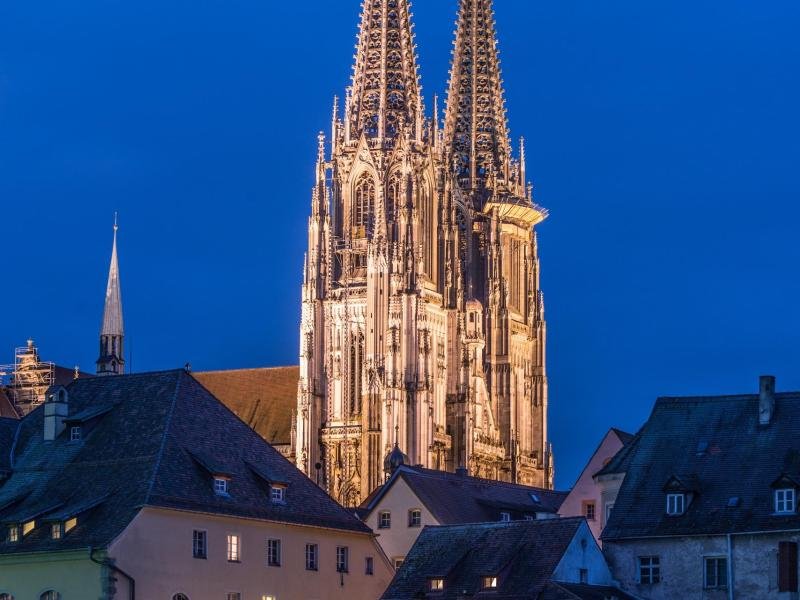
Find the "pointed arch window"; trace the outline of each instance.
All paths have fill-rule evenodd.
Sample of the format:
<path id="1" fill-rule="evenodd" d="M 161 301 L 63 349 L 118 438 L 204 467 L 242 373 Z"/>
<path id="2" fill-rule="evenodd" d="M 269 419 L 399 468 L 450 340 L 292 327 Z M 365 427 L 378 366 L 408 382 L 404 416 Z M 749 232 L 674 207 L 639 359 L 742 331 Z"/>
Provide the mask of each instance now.
<path id="1" fill-rule="evenodd" d="M 388 182 L 386 198 L 387 222 L 391 223 L 397 221 L 399 212 L 403 205 L 402 198 L 402 175 L 398 172 L 394 172 L 390 177 Z"/>
<path id="2" fill-rule="evenodd" d="M 352 218 L 352 222 L 355 237 L 366 237 L 367 233 L 372 227 L 374 215 L 375 191 L 375 185 L 373 177 L 369 173 L 364 173 L 358 179 L 354 188 Z"/>

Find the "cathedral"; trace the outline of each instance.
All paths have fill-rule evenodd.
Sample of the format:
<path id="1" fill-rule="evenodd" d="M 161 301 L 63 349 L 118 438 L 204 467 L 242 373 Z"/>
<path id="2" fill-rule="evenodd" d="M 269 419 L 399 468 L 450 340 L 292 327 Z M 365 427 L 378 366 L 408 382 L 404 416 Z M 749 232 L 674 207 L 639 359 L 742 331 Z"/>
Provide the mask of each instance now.
<path id="1" fill-rule="evenodd" d="M 408 0 L 364 0 L 352 79 L 342 103 L 335 101 L 330 136 L 320 134 L 304 267 L 300 333 L 300 370 L 294 438 L 296 465 L 342 504 L 355 507 L 385 480 L 387 471 L 397 460 L 438 470 L 465 469 L 474 476 L 552 488 L 553 460 L 547 433 L 546 333 L 535 228 L 548 214 L 534 202 L 526 174 L 524 144 L 513 158 L 507 122 L 491 0 L 461 0 L 444 120 L 440 121 L 436 102 L 429 119 L 422 97 Z"/>

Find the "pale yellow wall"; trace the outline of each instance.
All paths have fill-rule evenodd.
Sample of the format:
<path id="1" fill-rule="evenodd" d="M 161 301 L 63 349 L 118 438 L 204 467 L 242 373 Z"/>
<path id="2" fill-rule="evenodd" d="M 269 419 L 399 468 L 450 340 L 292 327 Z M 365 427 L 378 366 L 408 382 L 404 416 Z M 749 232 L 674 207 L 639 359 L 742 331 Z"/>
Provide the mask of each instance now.
<path id="1" fill-rule="evenodd" d="M 117 560 L 117 565 L 136 579 L 137 598 L 149 600 L 170 600 L 175 593 L 182 592 L 192 600 L 225 600 L 227 592 L 241 592 L 243 600 L 261 600 L 264 595 L 274 596 L 279 600 L 378 600 L 393 576 L 393 570 L 372 536 L 323 529 L 150 508 L 145 508 L 110 548 L 109 554 Z M 194 529 L 207 530 L 208 558 L 204 560 L 192 558 L 192 535 Z M 241 535 L 241 563 L 227 563 L 227 537 L 228 533 Z M 267 542 L 269 538 L 281 539 L 282 563 L 280 567 L 267 566 Z M 336 572 L 336 545 L 348 546 L 350 554 L 349 573 L 342 576 Z M 305 546 L 308 542 L 319 545 L 319 571 L 305 570 Z M 374 556 L 374 576 L 365 575 L 365 556 Z"/>
<path id="2" fill-rule="evenodd" d="M 402 477 L 398 477 L 366 519 L 366 523 L 378 536 L 378 541 L 386 554 L 392 561 L 406 556 L 424 527 L 428 525 L 441 525 L 422 504 Z M 420 527 L 408 527 L 408 510 L 420 508 L 422 512 L 422 523 Z M 390 529 L 378 529 L 378 517 L 379 513 L 386 510 L 391 511 L 392 521 Z"/>
<path id="3" fill-rule="evenodd" d="M 20 555 L 16 556 L 8 555 L 0 557 L 0 593 L 10 593 L 17 600 L 37 600 L 42 592 L 52 589 L 60 593 L 62 600 L 94 600 L 102 597 L 102 567 L 90 561 L 88 549 L 84 551 Z"/>

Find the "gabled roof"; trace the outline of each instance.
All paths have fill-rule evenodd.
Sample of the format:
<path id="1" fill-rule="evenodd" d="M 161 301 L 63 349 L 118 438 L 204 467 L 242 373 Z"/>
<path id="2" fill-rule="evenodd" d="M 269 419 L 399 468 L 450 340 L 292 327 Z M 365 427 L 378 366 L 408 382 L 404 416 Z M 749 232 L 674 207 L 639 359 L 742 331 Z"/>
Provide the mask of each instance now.
<path id="1" fill-rule="evenodd" d="M 440 471 L 404 465 L 395 470 L 388 482 L 368 498 L 358 511 L 364 517 L 372 511 L 398 478 L 402 478 L 439 523 L 446 524 L 473 523 L 497 521 L 502 510 L 521 514 L 548 513 L 555 514 L 568 493 Z"/>
<path id="2" fill-rule="evenodd" d="M 429 526 L 423 530 L 382 598 L 386 600 L 395 600 L 426 597 L 431 578 L 444 578 L 444 590 L 435 594 L 438 599 L 470 598 L 479 593 L 485 576 L 498 576 L 498 589 L 485 596 L 505 599 L 518 598 L 537 599 L 553 575 L 569 545 L 585 522 L 582 518 L 563 518 L 534 521 L 523 521 L 446 526 Z"/>
<path id="3" fill-rule="evenodd" d="M 774 516 L 773 482 L 783 474 L 800 482 L 800 393 L 776 393 L 772 423 L 766 426 L 759 426 L 759 395 L 745 395 L 706 397 L 667 397 L 658 399 L 647 422 L 634 440 L 600 474 L 614 470 L 626 473 L 612 514 L 602 536 L 605 541 L 627 538 L 680 535 L 703 535 L 787 529 L 800 529 L 800 515 Z M 681 486 L 695 493 L 684 514 L 679 516 L 666 516 L 665 485 L 675 476 Z"/>
<path id="4" fill-rule="evenodd" d="M 45 527 L 39 527 L 17 544 L 8 544 L 0 534 L 0 554 L 107 546 L 123 531 L 144 505 L 155 507 L 316 526 L 367 533 L 370 529 L 331 499 L 183 370 L 163 372 L 76 380 L 68 386 L 70 414 L 83 413 L 92 407 L 113 405 L 113 409 L 97 417 L 81 441 L 71 442 L 66 431 L 53 442 L 43 440 L 43 406 L 36 409 L 20 422 L 11 477 L 0 489 L 0 507 L 21 494 L 29 493 L 23 502 L 0 508 L 0 523 L 37 513 L 42 522 L 87 506 L 76 527 L 60 540 L 51 540 Z M 192 457 L 188 450 L 208 456 L 231 476 L 228 497 L 215 495 L 210 474 Z M 252 473 L 251 464 L 284 480 L 288 486 L 285 505 L 272 504 L 259 479 Z"/>
<path id="5" fill-rule="evenodd" d="M 299 366 L 246 369 L 201 372 L 192 373 L 194 377 L 241 419 L 251 427 L 263 438 L 272 444 L 291 444 L 291 435 L 292 415 L 297 405 L 297 393 L 299 377 Z"/>

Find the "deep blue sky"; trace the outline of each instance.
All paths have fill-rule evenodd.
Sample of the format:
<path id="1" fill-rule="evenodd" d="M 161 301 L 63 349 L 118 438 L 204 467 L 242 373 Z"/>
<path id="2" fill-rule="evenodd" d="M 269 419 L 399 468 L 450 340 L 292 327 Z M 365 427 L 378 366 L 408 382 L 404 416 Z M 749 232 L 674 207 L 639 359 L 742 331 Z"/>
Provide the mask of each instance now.
<path id="1" fill-rule="evenodd" d="M 83 0 L 79 2 L 0 2 L 0 185 L 3 292 L 0 296 L 0 362 L 11 362 L 15 346 L 34 336 L 47 360 L 93 369 L 110 246 L 113 211 L 120 211 L 120 254 L 127 333 L 135 371 L 172 368 L 190 361 L 196 370 L 296 363 L 299 286 L 317 131 L 329 127 L 331 99 L 348 84 L 359 9 L 357 0 L 282 2 L 270 0 Z M 610 0 L 496 0 L 496 6 L 512 135 L 528 138 L 528 173 L 535 180 L 537 200 L 552 212 L 539 231 L 548 320 L 551 424 L 560 487 L 569 486 L 608 426 L 636 431 L 658 395 L 755 391 L 759 373 L 775 373 L 779 389 L 800 389 L 800 186 L 797 173 L 800 154 L 800 4 L 795 0 Z M 445 91 L 456 0 L 417 0 L 414 10 L 426 101 Z"/>

